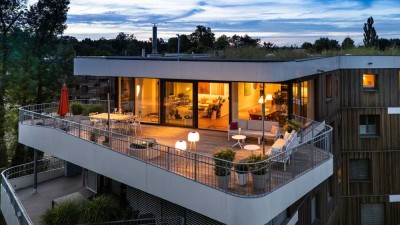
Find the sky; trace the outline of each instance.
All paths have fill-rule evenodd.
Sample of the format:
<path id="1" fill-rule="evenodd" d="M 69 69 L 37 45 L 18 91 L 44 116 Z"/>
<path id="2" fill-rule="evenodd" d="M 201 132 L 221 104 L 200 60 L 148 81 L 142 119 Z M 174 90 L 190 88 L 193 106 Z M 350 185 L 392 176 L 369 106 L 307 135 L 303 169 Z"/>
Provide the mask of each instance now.
<path id="1" fill-rule="evenodd" d="M 353 39 L 356 45 L 362 45 L 363 33 L 363 25 L 371 15 L 374 19 L 374 26 L 380 38 L 400 38 L 400 0 L 270 0 L 151 0 L 70 0 L 70 6 L 67 22 L 68 27 L 64 34 L 76 37 L 81 40 L 85 38 L 98 39 L 102 37 L 109 38 L 115 38 L 119 32 L 133 34 L 138 40 L 149 40 L 152 34 L 152 23 L 157 23 L 158 29 L 158 37 L 166 40 L 179 34 L 190 34 L 195 30 L 197 25 L 209 26 L 218 38 L 223 34 L 228 36 L 246 34 L 254 38 L 260 38 L 262 42 L 271 42 L 279 46 L 300 45 L 306 41 L 312 43 L 321 37 L 326 37 L 337 40 L 341 43 L 346 36 Z M 29 0 L 27 4 L 34 4 L 36 0 Z"/>

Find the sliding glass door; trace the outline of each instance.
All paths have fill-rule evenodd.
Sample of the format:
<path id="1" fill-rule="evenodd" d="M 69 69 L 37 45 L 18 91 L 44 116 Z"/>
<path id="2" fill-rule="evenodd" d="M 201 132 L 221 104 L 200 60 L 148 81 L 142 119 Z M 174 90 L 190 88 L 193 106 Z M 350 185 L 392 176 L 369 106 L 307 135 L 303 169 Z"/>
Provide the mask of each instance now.
<path id="1" fill-rule="evenodd" d="M 189 82 L 170 82 L 165 82 L 164 105 L 164 115 L 165 124 L 170 125 L 182 126 L 189 127 L 193 127 L 193 83 Z"/>

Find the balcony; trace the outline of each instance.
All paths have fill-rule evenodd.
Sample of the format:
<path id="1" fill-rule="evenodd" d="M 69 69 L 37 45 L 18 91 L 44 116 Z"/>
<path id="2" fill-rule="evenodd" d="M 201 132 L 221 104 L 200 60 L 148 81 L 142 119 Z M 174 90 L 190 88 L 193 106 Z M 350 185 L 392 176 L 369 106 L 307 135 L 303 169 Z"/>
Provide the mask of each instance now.
<path id="1" fill-rule="evenodd" d="M 24 107 L 20 109 L 20 142 L 48 153 L 154 195 L 183 206 L 224 223 L 237 224 L 248 222 L 252 217 L 252 224 L 264 224 L 273 218 L 323 181 L 332 175 L 331 128 L 323 124 L 303 118 L 296 117 L 303 125 L 300 144 L 290 150 L 292 154 L 283 153 L 269 158 L 262 162 L 261 168 L 267 171 L 266 183 L 261 187 L 255 188 L 253 180 L 250 175 L 246 179 L 247 185 L 240 185 L 233 168 L 229 166 L 224 167 L 230 175 L 224 179 L 229 180 L 229 184 L 224 186 L 218 185 L 217 178 L 214 174 L 215 165 L 233 165 L 242 163 L 222 161 L 212 158 L 211 153 L 217 149 L 223 147 L 231 146 L 232 142 L 226 141 L 226 132 L 204 131 L 199 131 L 201 139 L 196 152 L 179 150 L 172 147 L 176 140 L 187 138 L 188 129 L 154 126 L 146 126 L 142 135 L 137 137 L 109 131 L 96 129 L 92 126 L 57 118 L 54 113 L 57 109 L 57 103 Z M 139 141 L 146 144 L 146 150 L 130 152 L 128 146 Z M 245 158 L 250 152 L 235 149 L 237 158 Z M 156 139 L 156 143 L 142 141 L 142 137 L 152 137 Z M 290 162 L 285 171 L 282 162 L 289 156 Z M 98 138 L 97 142 L 91 141 L 90 137 L 94 133 Z M 104 137 L 108 137 L 109 143 L 105 145 L 101 144 Z M 254 172 L 250 168 L 249 173 Z"/>

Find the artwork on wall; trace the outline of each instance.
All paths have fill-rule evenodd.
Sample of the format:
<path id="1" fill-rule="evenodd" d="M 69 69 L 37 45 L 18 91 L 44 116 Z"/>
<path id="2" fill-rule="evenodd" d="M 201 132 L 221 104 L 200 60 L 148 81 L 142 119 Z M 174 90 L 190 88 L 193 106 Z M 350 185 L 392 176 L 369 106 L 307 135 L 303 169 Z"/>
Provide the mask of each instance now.
<path id="1" fill-rule="evenodd" d="M 211 83 L 211 95 L 224 95 L 224 84 L 222 83 Z"/>
<path id="2" fill-rule="evenodd" d="M 251 89 L 252 83 L 244 83 L 244 96 L 247 96 L 251 95 Z"/>
<path id="3" fill-rule="evenodd" d="M 210 83 L 203 82 L 199 82 L 198 85 L 198 93 L 201 94 L 210 94 Z"/>

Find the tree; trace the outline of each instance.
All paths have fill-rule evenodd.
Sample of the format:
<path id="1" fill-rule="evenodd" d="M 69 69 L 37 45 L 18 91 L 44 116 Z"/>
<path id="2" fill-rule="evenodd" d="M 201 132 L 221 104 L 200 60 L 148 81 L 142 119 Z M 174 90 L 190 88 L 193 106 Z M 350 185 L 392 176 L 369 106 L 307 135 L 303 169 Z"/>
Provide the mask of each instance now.
<path id="1" fill-rule="evenodd" d="M 229 37 L 228 37 L 225 35 L 221 35 L 221 36 L 217 38 L 216 42 L 214 44 L 215 48 L 218 49 L 223 49 L 229 46 Z"/>
<path id="2" fill-rule="evenodd" d="M 313 47 L 317 52 L 321 52 L 324 50 L 336 50 L 340 49 L 340 47 L 338 41 L 334 40 L 330 40 L 330 39 L 326 37 L 324 38 L 320 37 L 322 38 L 316 40 L 313 46 Z"/>
<path id="3" fill-rule="evenodd" d="M 309 50 L 313 48 L 313 45 L 309 42 L 304 42 L 301 46 L 302 50 L 303 49 Z"/>
<path id="4" fill-rule="evenodd" d="M 5 142 L 5 130 L 4 132 L 5 114 L 6 114 L 5 107 L 4 97 L 7 84 L 6 78 L 8 73 L 8 63 L 9 49 L 8 36 L 10 32 L 17 25 L 24 13 L 26 8 L 26 0 L 0 0 L 0 23 L 1 45 L 3 53 L 2 56 L 2 67 L 0 75 L 0 168 L 7 166 L 8 161 L 7 150 Z"/>
<path id="5" fill-rule="evenodd" d="M 355 47 L 354 42 L 350 37 L 346 37 L 343 41 L 341 47 L 342 45 L 342 49 L 351 49 Z"/>
<path id="6" fill-rule="evenodd" d="M 45 90 L 44 83 L 49 81 L 53 81 L 57 82 L 57 79 L 54 79 L 54 73 L 51 72 L 51 68 L 53 60 L 57 60 L 53 54 L 55 45 L 60 41 L 56 37 L 57 35 L 61 35 L 67 26 L 66 23 L 69 1 L 70 0 L 39 0 L 37 3 L 31 6 L 27 14 L 27 19 L 26 30 L 32 34 L 34 39 L 32 45 L 32 51 L 35 57 L 37 57 L 40 62 L 36 71 L 34 71 L 37 81 L 37 93 L 36 102 L 41 104 L 44 100 L 44 96 L 50 96 L 44 93 Z M 49 89 L 50 92 L 55 90 Z"/>
<path id="7" fill-rule="evenodd" d="M 363 27 L 364 33 L 364 40 L 363 38 L 364 45 L 365 47 L 369 47 L 376 46 L 378 39 L 378 35 L 377 35 L 374 27 L 373 26 L 374 21 L 372 16 L 367 19 L 367 23 L 364 23 L 364 29 Z"/>
<path id="8" fill-rule="evenodd" d="M 391 45 L 391 44 L 389 40 L 384 38 L 381 38 L 377 40 L 377 45 L 379 49 L 379 50 L 384 51 L 392 46 Z"/>
<path id="9" fill-rule="evenodd" d="M 213 33 L 212 32 L 210 27 L 206 27 L 199 25 L 198 24 L 195 31 L 190 35 L 190 39 L 192 44 L 192 49 L 196 52 L 205 52 L 208 50 L 213 48 L 213 44 L 215 40 L 215 34 Z"/>

